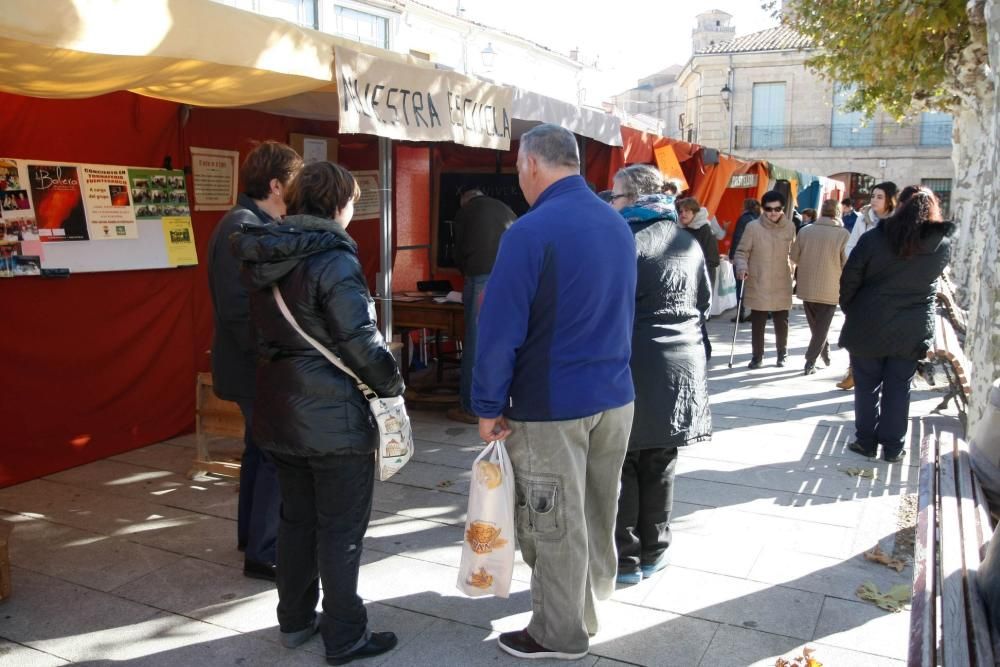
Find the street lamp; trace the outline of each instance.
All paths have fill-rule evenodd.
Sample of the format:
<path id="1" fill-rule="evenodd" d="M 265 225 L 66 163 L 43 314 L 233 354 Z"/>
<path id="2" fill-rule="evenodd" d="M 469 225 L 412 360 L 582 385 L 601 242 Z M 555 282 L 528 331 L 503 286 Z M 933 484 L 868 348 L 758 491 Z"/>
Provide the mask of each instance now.
<path id="1" fill-rule="evenodd" d="M 730 110 L 730 106 L 732 94 L 732 90 L 727 81 L 724 85 L 720 92 L 720 96 L 724 105 L 727 110 Z"/>
<path id="2" fill-rule="evenodd" d="M 487 70 L 492 69 L 494 64 L 497 53 L 492 47 L 491 41 L 487 45 L 481 52 L 481 57 L 483 65 Z"/>

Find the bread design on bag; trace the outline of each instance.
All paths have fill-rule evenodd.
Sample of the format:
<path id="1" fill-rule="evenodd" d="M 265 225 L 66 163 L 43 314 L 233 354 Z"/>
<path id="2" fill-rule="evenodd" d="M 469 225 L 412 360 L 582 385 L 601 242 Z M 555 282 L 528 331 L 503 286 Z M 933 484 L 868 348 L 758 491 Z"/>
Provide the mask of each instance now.
<path id="1" fill-rule="evenodd" d="M 480 567 L 478 570 L 471 573 L 467 580 L 468 584 L 477 588 L 484 589 L 488 589 L 493 585 L 494 577 L 488 573 L 485 567 Z"/>
<path id="2" fill-rule="evenodd" d="M 479 483 L 486 485 L 488 489 L 496 489 L 501 485 L 503 476 L 501 468 L 499 464 L 483 460 L 478 463 L 476 469 L 476 476 Z"/>
<path id="3" fill-rule="evenodd" d="M 473 521 L 466 530 L 466 541 L 474 552 L 481 555 L 492 552 L 495 549 L 505 546 L 508 542 L 500 537 L 501 530 L 494 524 L 490 522 L 480 521 Z"/>

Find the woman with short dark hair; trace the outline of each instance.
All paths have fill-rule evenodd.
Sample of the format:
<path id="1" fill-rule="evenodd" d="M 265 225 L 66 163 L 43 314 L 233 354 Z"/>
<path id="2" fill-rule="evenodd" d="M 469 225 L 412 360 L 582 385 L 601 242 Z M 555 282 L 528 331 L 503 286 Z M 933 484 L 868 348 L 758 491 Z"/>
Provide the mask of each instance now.
<path id="1" fill-rule="evenodd" d="M 850 352 L 855 384 L 854 391 L 856 439 L 847 447 L 860 454 L 873 458 L 881 445 L 884 461 L 895 463 L 905 458 L 904 441 L 907 429 L 911 382 L 919 360 L 925 357 L 933 336 L 933 311 L 937 280 L 950 260 L 952 223 L 943 221 L 937 197 L 928 188 L 921 188 L 869 233 L 863 234 L 844 267 L 840 283 L 840 305 L 846 316 L 839 343 Z"/>
<path id="2" fill-rule="evenodd" d="M 684 229 L 695 237 L 704 254 L 711 284 L 714 288 L 718 268 L 720 264 L 720 258 L 717 239 L 710 225 L 708 209 L 701 206 L 700 202 L 694 197 L 679 200 L 676 204 L 679 224 Z"/>
<path id="3" fill-rule="evenodd" d="M 277 467 L 282 499 L 277 561 L 278 617 L 283 645 L 293 649 L 320 631 L 329 664 L 341 664 L 389 651 L 397 642 L 392 632 L 371 633 L 364 604 L 357 591 L 362 544 L 371 513 L 378 434 L 372 413 L 353 379 L 331 363 L 292 327 L 282 314 L 271 289 L 276 285 L 293 318 L 304 331 L 339 357 L 380 397 L 399 396 L 404 388 L 397 365 L 377 327 L 374 308 L 353 239 L 346 233 L 360 190 L 349 170 L 326 161 L 307 164 L 285 193 L 289 214 L 281 225 L 249 226 L 233 237 L 233 249 L 243 262 L 243 280 L 250 285 L 251 315 L 258 334 L 258 359 L 253 427 L 254 440 L 271 455 Z M 321 580 L 323 590 L 322 615 L 315 612 Z"/>

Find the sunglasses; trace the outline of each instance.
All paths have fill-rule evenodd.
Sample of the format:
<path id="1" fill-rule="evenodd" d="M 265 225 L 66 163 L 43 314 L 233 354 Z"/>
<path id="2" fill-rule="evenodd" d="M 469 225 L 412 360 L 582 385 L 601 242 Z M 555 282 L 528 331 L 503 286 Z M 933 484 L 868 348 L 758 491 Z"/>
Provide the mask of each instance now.
<path id="1" fill-rule="evenodd" d="M 763 210 L 770 213 L 781 212 L 784 210 L 784 207 L 763 207 Z"/>
<path id="2" fill-rule="evenodd" d="M 613 194 L 609 196 L 609 201 L 613 201 L 619 198 L 625 197 L 629 196 L 625 194 Z"/>

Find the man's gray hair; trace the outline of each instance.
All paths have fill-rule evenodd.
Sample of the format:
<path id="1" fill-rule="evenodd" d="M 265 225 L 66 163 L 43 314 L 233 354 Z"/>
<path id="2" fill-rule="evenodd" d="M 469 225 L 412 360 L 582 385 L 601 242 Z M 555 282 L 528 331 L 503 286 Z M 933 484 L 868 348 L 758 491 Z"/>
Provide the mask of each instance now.
<path id="1" fill-rule="evenodd" d="M 520 137 L 520 149 L 551 166 L 567 167 L 579 170 L 580 162 L 578 146 L 575 136 L 569 131 L 559 126 L 551 124 L 543 124 L 533 128 Z"/>
<path id="2" fill-rule="evenodd" d="M 634 164 L 625 168 L 625 171 L 629 172 L 636 185 L 639 195 L 657 194 L 661 194 L 664 181 L 661 173 L 657 168 L 646 164 Z"/>

